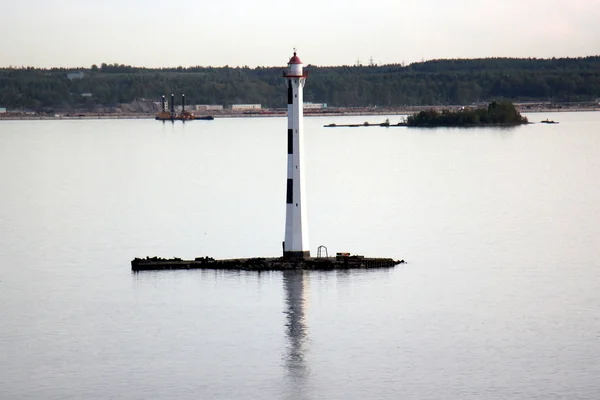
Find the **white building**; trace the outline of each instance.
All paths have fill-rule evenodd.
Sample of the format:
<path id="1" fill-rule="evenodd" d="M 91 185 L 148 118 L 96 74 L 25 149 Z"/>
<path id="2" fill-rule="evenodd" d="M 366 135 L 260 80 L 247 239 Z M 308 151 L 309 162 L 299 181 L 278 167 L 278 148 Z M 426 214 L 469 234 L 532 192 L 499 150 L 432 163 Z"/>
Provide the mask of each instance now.
<path id="1" fill-rule="evenodd" d="M 198 111 L 221 111 L 224 109 L 223 105 L 195 105 L 195 110 Z"/>
<path id="2" fill-rule="evenodd" d="M 83 71 L 77 71 L 79 72 L 75 72 L 67 73 L 67 78 L 70 80 L 79 79 L 83 79 L 85 75 Z"/>
<path id="3" fill-rule="evenodd" d="M 327 108 L 327 104 L 325 103 L 315 103 L 305 102 L 303 106 L 304 109 L 323 109 Z"/>
<path id="4" fill-rule="evenodd" d="M 231 107 L 232 110 L 235 111 L 258 110 L 262 109 L 261 104 L 233 104 Z"/>

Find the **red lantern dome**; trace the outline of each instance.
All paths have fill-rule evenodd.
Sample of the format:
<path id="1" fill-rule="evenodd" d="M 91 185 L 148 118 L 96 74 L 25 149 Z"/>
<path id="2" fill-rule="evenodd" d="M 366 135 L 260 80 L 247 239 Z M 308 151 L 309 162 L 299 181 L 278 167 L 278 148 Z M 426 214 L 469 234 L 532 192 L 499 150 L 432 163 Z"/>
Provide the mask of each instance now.
<path id="1" fill-rule="evenodd" d="M 293 57 L 291 57 L 288 63 L 288 65 L 291 64 L 303 64 L 299 57 L 295 54 L 297 53 L 295 52 L 293 53 Z"/>

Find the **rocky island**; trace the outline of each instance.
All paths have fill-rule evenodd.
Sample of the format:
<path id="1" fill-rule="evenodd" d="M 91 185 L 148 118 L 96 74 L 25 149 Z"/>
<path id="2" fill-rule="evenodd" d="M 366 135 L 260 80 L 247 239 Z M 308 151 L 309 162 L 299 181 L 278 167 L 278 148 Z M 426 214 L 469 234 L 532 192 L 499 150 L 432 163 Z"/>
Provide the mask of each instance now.
<path id="1" fill-rule="evenodd" d="M 406 126 L 413 127 L 460 127 L 483 126 L 509 126 L 529 123 L 526 117 L 522 116 L 512 102 L 508 101 L 494 101 L 486 107 L 478 108 L 470 108 L 464 107 L 457 111 L 443 110 L 440 112 L 436 110 L 428 110 L 417 113 L 406 118 Z"/>

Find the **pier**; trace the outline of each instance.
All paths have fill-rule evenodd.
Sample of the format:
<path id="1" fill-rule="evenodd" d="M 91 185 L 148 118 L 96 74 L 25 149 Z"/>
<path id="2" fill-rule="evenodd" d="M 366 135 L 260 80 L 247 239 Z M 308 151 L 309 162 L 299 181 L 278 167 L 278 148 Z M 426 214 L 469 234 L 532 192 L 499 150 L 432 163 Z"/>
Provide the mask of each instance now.
<path id="1" fill-rule="evenodd" d="M 328 128 L 343 127 L 404 127 L 408 126 L 406 122 L 400 122 L 395 124 L 391 124 L 388 119 L 384 122 L 380 123 L 372 123 L 368 122 L 368 121 L 361 124 L 337 124 L 333 123 L 325 125 L 323 126 Z"/>

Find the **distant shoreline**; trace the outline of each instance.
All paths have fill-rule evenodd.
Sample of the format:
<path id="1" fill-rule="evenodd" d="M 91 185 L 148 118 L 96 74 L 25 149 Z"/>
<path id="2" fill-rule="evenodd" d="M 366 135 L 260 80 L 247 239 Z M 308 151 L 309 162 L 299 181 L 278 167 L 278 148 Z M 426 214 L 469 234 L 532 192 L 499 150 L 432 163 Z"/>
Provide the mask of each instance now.
<path id="1" fill-rule="evenodd" d="M 26 114 L 16 113 L 7 113 L 5 114 L 0 114 L 0 121 L 39 120 L 96 120 L 111 119 L 155 119 L 155 114 L 131 113 L 81 113 L 65 115 L 61 114 L 53 115 Z M 457 109 L 461 106 L 431 106 L 427 107 L 417 107 L 399 108 L 393 109 L 389 108 L 376 110 L 372 108 L 345 108 L 331 109 L 321 112 L 305 112 L 305 117 L 331 117 L 354 116 L 385 115 L 410 115 L 420 111 L 433 109 L 437 110 L 448 109 Z M 522 106 L 517 107 L 521 113 L 564 112 L 589 112 L 600 111 L 600 105 L 597 107 L 558 107 Z M 211 114 L 215 119 L 228 118 L 250 118 L 283 117 L 287 115 L 285 111 L 274 111 L 266 109 L 261 112 L 244 113 L 234 112 L 225 112 L 221 111 L 217 113 Z"/>

